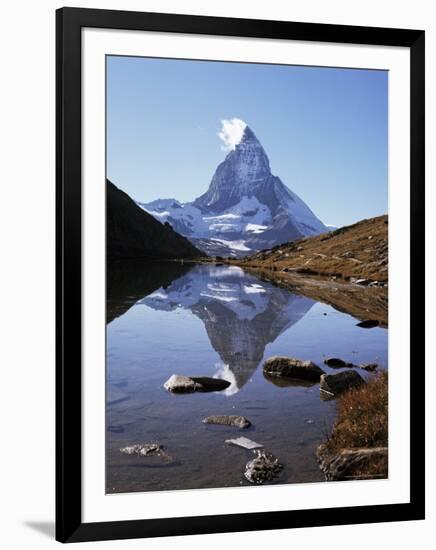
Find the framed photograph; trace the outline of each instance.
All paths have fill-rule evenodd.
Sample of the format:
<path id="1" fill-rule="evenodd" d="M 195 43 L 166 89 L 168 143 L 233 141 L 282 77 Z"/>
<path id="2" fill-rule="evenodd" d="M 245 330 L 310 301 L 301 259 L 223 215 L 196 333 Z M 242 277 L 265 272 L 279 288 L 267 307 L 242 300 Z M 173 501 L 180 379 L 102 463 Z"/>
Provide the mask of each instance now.
<path id="1" fill-rule="evenodd" d="M 57 13 L 57 540 L 66 542 L 424 519 L 424 31 L 115 11 L 64 8 Z"/>

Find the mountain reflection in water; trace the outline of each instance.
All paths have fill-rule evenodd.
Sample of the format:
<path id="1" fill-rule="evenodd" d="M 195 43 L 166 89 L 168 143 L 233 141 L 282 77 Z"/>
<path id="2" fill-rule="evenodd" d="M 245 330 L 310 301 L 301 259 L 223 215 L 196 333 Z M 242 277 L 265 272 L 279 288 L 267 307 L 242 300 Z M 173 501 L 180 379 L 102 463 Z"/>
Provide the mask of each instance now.
<path id="1" fill-rule="evenodd" d="M 282 333 L 301 319 L 310 309 L 315 302 L 311 299 L 293 294 L 264 282 L 236 267 L 222 267 L 210 265 L 198 265 L 166 287 L 161 287 L 138 302 L 156 310 L 171 311 L 181 308 L 190 310 L 203 322 L 212 346 L 219 355 L 224 365 L 218 375 L 232 382 L 226 393 L 235 393 L 250 379 L 263 357 L 266 345 L 272 342 Z"/>
<path id="2" fill-rule="evenodd" d="M 315 449 L 324 439 L 335 414 L 335 403 L 320 399 L 319 387 L 299 381 L 266 379 L 262 372 L 262 360 L 275 355 L 288 355 L 313 361 L 327 372 L 337 372 L 322 363 L 326 356 L 339 357 L 354 363 L 375 362 L 387 369 L 387 331 L 383 328 L 363 329 L 356 326 L 356 317 L 291 289 L 281 288 L 237 267 L 207 264 L 124 262 L 108 264 L 107 282 L 106 443 L 106 491 L 110 493 L 227 487 L 237 487 L 248 484 L 243 475 L 248 454 L 242 449 L 224 443 L 235 435 L 234 427 L 207 427 L 201 420 L 210 415 L 242 415 L 251 421 L 246 437 L 262 444 L 284 464 L 282 475 L 271 483 L 292 483 L 320 481 L 324 479 L 316 459 Z M 231 386 L 222 392 L 175 395 L 164 390 L 164 383 L 173 374 L 192 376 L 220 376 L 231 382 Z M 120 448 L 140 442 L 159 442 L 174 460 L 163 464 L 158 457 L 143 460 L 120 453 Z"/>

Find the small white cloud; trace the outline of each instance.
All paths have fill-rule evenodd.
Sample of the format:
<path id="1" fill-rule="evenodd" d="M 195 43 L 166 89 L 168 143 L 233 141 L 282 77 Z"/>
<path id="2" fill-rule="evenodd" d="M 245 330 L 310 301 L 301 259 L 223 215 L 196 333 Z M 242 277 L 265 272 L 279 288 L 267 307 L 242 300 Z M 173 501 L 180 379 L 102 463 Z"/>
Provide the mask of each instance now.
<path id="1" fill-rule="evenodd" d="M 221 120 L 222 127 L 220 131 L 217 135 L 222 140 L 223 144 L 222 149 L 226 151 L 230 151 L 235 149 L 235 148 L 240 142 L 243 136 L 247 124 L 239 118 L 235 118 L 228 120 Z"/>

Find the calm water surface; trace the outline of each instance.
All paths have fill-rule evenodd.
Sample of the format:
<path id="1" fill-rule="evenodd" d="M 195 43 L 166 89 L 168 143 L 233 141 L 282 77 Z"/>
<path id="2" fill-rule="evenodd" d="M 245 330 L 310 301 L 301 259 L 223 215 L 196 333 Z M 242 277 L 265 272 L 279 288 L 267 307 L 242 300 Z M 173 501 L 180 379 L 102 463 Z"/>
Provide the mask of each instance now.
<path id="1" fill-rule="evenodd" d="M 205 265 L 198 266 L 125 264 L 109 266 L 108 280 L 107 371 L 107 492 L 149 491 L 249 485 L 243 476 L 244 467 L 253 452 L 226 444 L 226 439 L 243 435 L 263 445 L 278 458 L 285 467 L 277 483 L 315 482 L 324 480 L 315 459 L 315 449 L 325 437 L 334 418 L 334 402 L 320 400 L 319 385 L 274 385 L 262 375 L 262 361 L 273 355 L 285 355 L 313 361 L 321 366 L 325 357 L 337 356 L 354 363 L 376 362 L 387 369 L 387 330 L 381 328 L 363 329 L 356 326 L 356 319 L 327 305 L 266 283 L 236 267 Z M 163 385 L 172 374 L 221 377 L 232 383 L 224 392 L 174 395 L 164 390 Z M 143 442 L 159 442 L 172 458 L 125 456 L 119 450 L 121 446 Z M 246 430 L 203 424 L 201 419 L 212 414 L 236 414 L 246 416 L 254 425 Z"/>

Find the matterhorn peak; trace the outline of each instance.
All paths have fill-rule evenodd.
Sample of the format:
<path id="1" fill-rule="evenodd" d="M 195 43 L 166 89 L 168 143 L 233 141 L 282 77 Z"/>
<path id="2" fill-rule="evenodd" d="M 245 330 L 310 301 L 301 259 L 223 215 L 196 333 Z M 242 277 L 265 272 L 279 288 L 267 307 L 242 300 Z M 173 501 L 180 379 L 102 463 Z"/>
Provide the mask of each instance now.
<path id="1" fill-rule="evenodd" d="M 211 254 L 228 255 L 235 251 L 239 254 L 270 247 L 305 236 L 318 234 L 328 230 L 299 197 L 283 184 L 279 178 L 271 173 L 268 156 L 256 135 L 244 120 L 237 118 L 221 121 L 221 130 L 217 134 L 222 142 L 222 147 L 227 153 L 224 160 L 218 165 L 206 192 L 190 203 L 182 204 L 175 201 L 156 201 L 141 206 L 162 222 L 168 221 L 176 231 L 187 237 L 199 248 Z"/>

